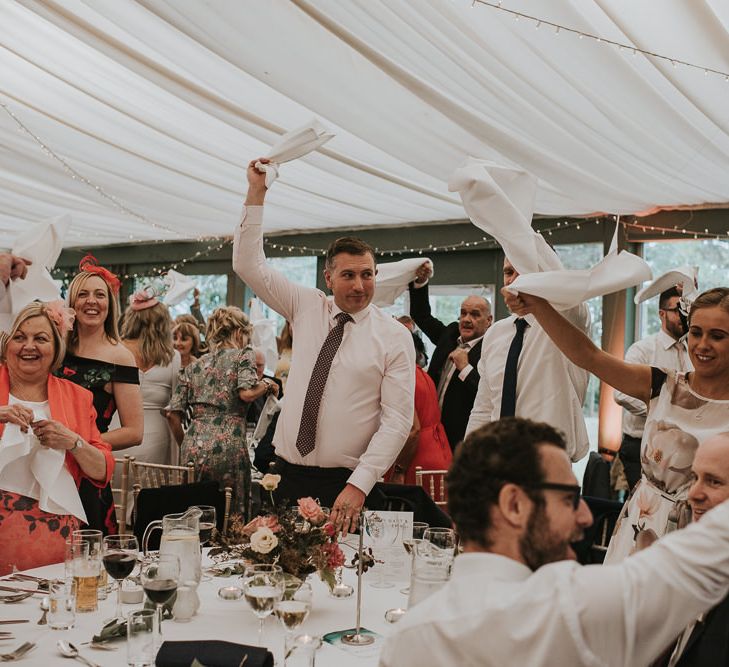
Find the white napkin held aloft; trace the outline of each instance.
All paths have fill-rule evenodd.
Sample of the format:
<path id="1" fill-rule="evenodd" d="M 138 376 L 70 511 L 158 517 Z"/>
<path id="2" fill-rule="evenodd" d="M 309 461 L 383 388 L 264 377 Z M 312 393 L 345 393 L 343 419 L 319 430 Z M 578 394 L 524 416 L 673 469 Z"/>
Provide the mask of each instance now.
<path id="1" fill-rule="evenodd" d="M 196 285 L 195 281 L 187 276 L 171 269 L 165 274 L 164 281 L 168 288 L 164 296 L 164 303 L 169 307 L 173 306 L 179 303 L 184 299 L 186 295 L 193 291 Z"/>
<path id="2" fill-rule="evenodd" d="M 377 265 L 376 285 L 373 300 L 373 304 L 379 307 L 385 307 L 393 305 L 397 299 L 407 288 L 409 283 L 416 279 L 415 271 L 424 263 L 428 262 L 433 272 L 433 262 L 426 257 L 404 259 L 394 262 L 390 262 Z"/>
<path id="3" fill-rule="evenodd" d="M 531 225 L 537 186 L 537 181 L 533 176 L 522 170 L 506 167 L 484 160 L 469 157 L 463 165 L 455 170 L 448 182 L 449 191 L 459 193 L 466 213 L 475 225 L 495 238 L 502 247 L 507 258 L 520 274 L 562 269 L 561 261 L 542 236 L 534 231 Z"/>
<path id="4" fill-rule="evenodd" d="M 589 269 L 548 271 L 537 274 L 520 275 L 507 289 L 514 294 L 521 292 L 545 298 L 558 310 L 568 310 L 596 296 L 601 296 L 634 286 L 652 278 L 650 267 L 642 258 L 628 252 L 617 250 L 617 237 L 619 230 L 618 224 L 608 254 L 593 267 Z"/>
<path id="5" fill-rule="evenodd" d="M 637 292 L 634 299 L 635 303 L 639 304 L 654 296 L 659 295 L 664 291 L 678 285 L 682 285 L 682 300 L 684 300 L 689 304 L 695 299 L 699 292 L 696 286 L 698 275 L 698 267 L 685 266 L 681 266 L 666 272 L 661 275 Z"/>
<path id="6" fill-rule="evenodd" d="M 254 348 L 259 349 L 263 352 L 265 358 L 266 370 L 271 374 L 274 372 L 278 361 L 278 350 L 276 334 L 276 322 L 272 319 L 266 318 L 263 313 L 259 300 L 255 297 L 250 304 L 249 315 L 253 330 L 251 342 Z"/>
<path id="7" fill-rule="evenodd" d="M 7 287 L 7 297 L 9 301 L 9 308 L 0 317 L 0 330 L 8 331 L 11 327 L 15 316 L 25 306 L 35 300 L 52 301 L 60 298 L 60 290 L 50 273 L 57 261 L 63 246 L 63 241 L 71 223 L 71 217 L 66 214 L 29 227 L 16 238 L 12 250 L 12 254 L 32 261 L 25 279 L 12 281 Z"/>
<path id="8" fill-rule="evenodd" d="M 260 171 L 266 171 L 266 187 L 270 188 L 279 175 L 278 166 L 283 163 L 296 159 L 316 150 L 335 136 L 316 119 L 312 119 L 308 124 L 284 134 L 272 147 L 267 157 L 270 161 L 267 165 L 257 161 L 255 167 Z"/>

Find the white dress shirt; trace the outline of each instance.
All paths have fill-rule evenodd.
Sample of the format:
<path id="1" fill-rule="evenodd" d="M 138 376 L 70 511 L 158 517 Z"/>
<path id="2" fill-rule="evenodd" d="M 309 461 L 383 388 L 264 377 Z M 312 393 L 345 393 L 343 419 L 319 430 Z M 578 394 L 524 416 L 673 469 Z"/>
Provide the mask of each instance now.
<path id="1" fill-rule="evenodd" d="M 306 391 L 320 349 L 340 310 L 332 299 L 317 289 L 297 285 L 267 264 L 263 249 L 262 206 L 244 207 L 242 222 L 234 235 L 233 268 L 242 280 L 251 287 L 260 299 L 292 323 L 295 334 L 285 398 L 273 441 L 277 454 L 290 463 L 323 467 L 342 467 L 354 470 L 348 482 L 367 493 L 395 460 L 406 440 L 413 422 L 415 373 L 415 351 L 410 332 L 392 317 L 373 305 L 351 315 L 355 321 L 345 325 L 343 340 L 334 357 L 322 398 L 314 451 L 303 458 L 296 447 L 296 443 Z"/>
<path id="2" fill-rule="evenodd" d="M 525 318 L 529 325 L 525 330 L 522 349 L 518 359 L 515 416 L 545 422 L 561 430 L 565 434 L 568 455 L 574 462 L 584 457 L 589 449 L 589 440 L 582 410 L 590 373 L 571 363 L 554 344 L 531 314 Z M 485 424 L 499 419 L 507 354 L 516 330 L 515 324 L 516 316 L 512 315 L 493 324 L 484 335 L 478 369 L 480 377 L 479 385 L 465 435 Z M 562 314 L 587 334 L 590 327 L 589 312 L 585 303 Z"/>
<path id="3" fill-rule="evenodd" d="M 729 589 L 729 500 L 686 528 L 671 534 L 650 547 L 614 566 L 581 566 L 572 560 L 547 565 L 532 573 L 523 563 L 490 553 L 466 553 L 456 558 L 451 579 L 443 588 L 408 611 L 385 642 L 380 657 L 380 667 L 427 667 L 431 666 L 526 667 L 645 667 L 658 656 L 691 620 L 720 601 Z"/>
<path id="4" fill-rule="evenodd" d="M 693 368 L 686 349 L 685 337 L 677 341 L 662 329 L 657 333 L 635 342 L 626 350 L 625 361 L 632 363 L 648 365 L 667 370 L 687 371 Z M 623 412 L 622 429 L 623 433 L 636 438 L 642 438 L 647 412 L 647 405 L 640 400 L 616 390 L 613 397 L 617 403 L 625 408 Z"/>

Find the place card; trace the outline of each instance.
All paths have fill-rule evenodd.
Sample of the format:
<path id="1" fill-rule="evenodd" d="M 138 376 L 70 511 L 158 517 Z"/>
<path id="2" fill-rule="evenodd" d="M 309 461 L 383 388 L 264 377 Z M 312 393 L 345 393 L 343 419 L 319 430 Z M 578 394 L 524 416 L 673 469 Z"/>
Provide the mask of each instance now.
<path id="1" fill-rule="evenodd" d="M 413 512 L 378 511 L 365 511 L 365 526 L 370 521 L 373 527 L 370 531 L 365 527 L 364 536 L 364 543 L 366 547 L 372 547 L 376 560 L 385 560 L 385 564 L 377 563 L 374 567 L 385 567 L 387 578 L 391 581 L 409 582 L 410 576 L 411 559 L 403 545 L 403 540 L 412 538 L 413 528 Z M 378 534 L 377 540 L 373 537 L 375 533 L 374 524 L 382 524 L 382 529 Z"/>

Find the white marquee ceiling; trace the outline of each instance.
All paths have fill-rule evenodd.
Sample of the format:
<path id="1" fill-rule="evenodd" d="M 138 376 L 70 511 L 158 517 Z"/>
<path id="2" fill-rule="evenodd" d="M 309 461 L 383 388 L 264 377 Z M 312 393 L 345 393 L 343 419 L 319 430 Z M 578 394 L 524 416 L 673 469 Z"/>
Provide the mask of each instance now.
<path id="1" fill-rule="evenodd" d="M 21 0 L 1 0 L 0 5 L 0 104 L 0 202 L 0 245 L 10 245 L 15 233 L 47 217 L 69 212 L 75 221 L 64 245 L 73 246 L 230 234 L 240 212 L 247 160 L 264 153 L 279 134 L 316 116 L 338 135 L 320 152 L 284 166 L 268 200 L 267 230 L 274 231 L 413 224 L 464 218 L 460 201 L 446 190 L 447 175 L 469 154 L 525 168 L 540 178 L 536 212 L 555 215 L 640 212 L 659 206 L 722 204 L 729 202 L 729 83 L 723 76 L 644 55 L 554 29 L 469 0 Z M 729 72 L 729 2 L 722 0 L 503 0 L 502 7 L 721 72 Z M 58 157 L 48 156 L 8 111 Z M 71 177 L 72 169 L 95 187 Z"/>

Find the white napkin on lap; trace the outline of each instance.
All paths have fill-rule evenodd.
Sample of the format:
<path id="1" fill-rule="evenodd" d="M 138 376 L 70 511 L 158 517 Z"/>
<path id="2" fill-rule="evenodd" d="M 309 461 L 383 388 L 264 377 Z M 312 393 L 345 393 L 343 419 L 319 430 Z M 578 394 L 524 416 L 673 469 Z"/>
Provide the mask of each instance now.
<path id="1" fill-rule="evenodd" d="M 17 425 L 9 423 L 5 426 L 0 445 L 0 488 L 38 500 L 40 509 L 53 514 L 65 515 L 72 514 L 86 524 L 87 519 L 74 479 L 65 465 L 65 452 L 44 447 L 31 432 L 23 433 Z"/>
<path id="2" fill-rule="evenodd" d="M 484 160 L 469 157 L 463 165 L 455 170 L 448 182 L 449 191 L 459 193 L 466 213 L 475 225 L 495 238 L 502 247 L 507 258 L 520 274 L 562 269 L 562 265 L 556 253 L 551 249 L 542 236 L 533 230 L 531 224 L 538 180 L 523 170 L 506 167 Z"/>
<path id="3" fill-rule="evenodd" d="M 286 133 L 275 143 L 266 157 L 271 161 L 267 165 L 257 161 L 255 166 L 260 171 L 266 171 L 266 187 L 269 188 L 278 177 L 278 165 L 296 159 L 316 150 L 335 136 L 330 132 L 317 120 L 313 119 L 312 121 L 301 127 Z"/>
<path id="4" fill-rule="evenodd" d="M 698 290 L 695 285 L 698 274 L 698 267 L 684 266 L 667 271 L 637 292 L 634 299 L 635 303 L 638 304 L 654 296 L 659 295 L 664 291 L 678 285 L 682 285 L 682 296 L 689 304 L 698 294 Z"/>
<path id="5" fill-rule="evenodd" d="M 409 258 L 394 262 L 390 262 L 377 265 L 376 285 L 373 299 L 373 303 L 379 307 L 385 307 L 393 305 L 397 299 L 407 288 L 409 283 L 415 280 L 415 272 L 423 263 L 428 262 L 433 270 L 433 263 L 429 258 L 425 257 Z"/>
<path id="6" fill-rule="evenodd" d="M 652 276 L 650 268 L 643 259 L 625 251 L 618 251 L 617 244 L 618 224 L 608 254 L 591 269 L 581 270 L 568 270 L 548 271 L 537 274 L 520 275 L 507 289 L 514 294 L 521 292 L 545 298 L 558 310 L 568 310 L 591 298 L 608 294 L 637 285 L 646 280 L 650 280 Z"/>
<path id="7" fill-rule="evenodd" d="M 8 331 L 11 327 L 15 317 L 23 307 L 35 300 L 52 301 L 60 298 L 60 290 L 50 273 L 57 261 L 63 246 L 63 241 L 71 223 L 71 217 L 67 214 L 50 219 L 43 223 L 31 226 L 17 237 L 12 249 L 13 254 L 33 261 L 24 280 L 11 281 L 7 291 L 10 301 L 10 313 L 0 314 L 0 330 Z"/>

